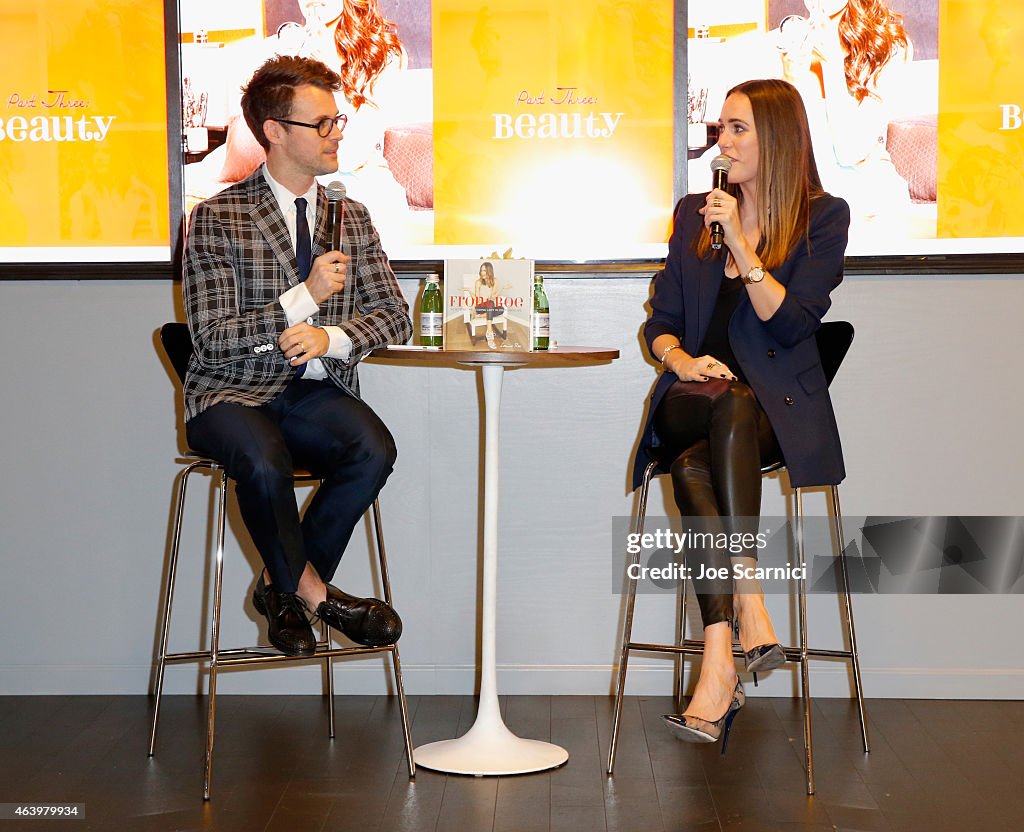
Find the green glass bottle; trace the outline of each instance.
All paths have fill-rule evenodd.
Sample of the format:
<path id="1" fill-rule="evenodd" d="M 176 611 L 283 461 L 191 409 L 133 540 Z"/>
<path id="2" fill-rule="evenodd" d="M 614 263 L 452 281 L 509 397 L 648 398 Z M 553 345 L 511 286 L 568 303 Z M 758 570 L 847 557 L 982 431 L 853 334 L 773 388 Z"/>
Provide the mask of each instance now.
<path id="1" fill-rule="evenodd" d="M 443 324 L 442 320 L 443 300 L 437 274 L 427 277 L 427 283 L 423 293 L 421 304 L 420 335 L 420 345 L 439 348 L 443 346 Z"/>
<path id="2" fill-rule="evenodd" d="M 550 341 L 550 324 L 549 303 L 544 288 L 542 275 L 536 275 L 534 279 L 533 296 L 533 306 L 531 314 L 531 350 L 548 350 Z"/>

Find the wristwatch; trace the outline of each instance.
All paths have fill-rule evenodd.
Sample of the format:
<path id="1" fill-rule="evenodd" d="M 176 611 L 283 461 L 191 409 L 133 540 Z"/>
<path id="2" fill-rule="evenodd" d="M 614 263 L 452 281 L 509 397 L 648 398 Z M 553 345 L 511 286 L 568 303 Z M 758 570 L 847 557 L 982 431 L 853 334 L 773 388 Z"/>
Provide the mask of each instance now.
<path id="1" fill-rule="evenodd" d="M 743 278 L 742 277 L 744 284 L 749 284 L 758 283 L 762 281 L 765 275 L 765 271 L 762 266 L 757 265 L 751 268 Z"/>

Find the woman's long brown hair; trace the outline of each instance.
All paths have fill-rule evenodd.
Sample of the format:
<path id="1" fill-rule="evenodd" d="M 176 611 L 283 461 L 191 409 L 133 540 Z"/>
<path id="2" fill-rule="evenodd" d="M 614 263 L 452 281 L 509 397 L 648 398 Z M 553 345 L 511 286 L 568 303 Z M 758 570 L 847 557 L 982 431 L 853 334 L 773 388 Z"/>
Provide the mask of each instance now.
<path id="1" fill-rule="evenodd" d="M 907 50 L 909 43 L 901 16 L 892 12 L 882 0 L 850 0 L 840 19 L 838 30 L 840 41 L 846 53 L 844 65 L 847 88 L 859 103 L 866 97 L 878 97 L 874 91 L 879 73 L 900 47 Z"/>
<path id="2" fill-rule="evenodd" d="M 335 28 L 335 44 L 340 60 L 339 74 L 346 99 L 357 109 L 370 100 L 369 96 L 376 80 L 393 56 L 400 57 L 402 53 L 402 46 L 394 23 L 384 18 L 379 9 L 377 0 L 346 0 Z"/>
<path id="3" fill-rule="evenodd" d="M 806 113 L 799 92 L 790 83 L 777 79 L 750 80 L 734 87 L 726 95 L 745 94 L 750 101 L 758 145 L 758 165 L 755 183 L 758 216 L 761 236 L 757 251 L 763 265 L 769 271 L 783 263 L 799 242 L 808 235 L 811 199 L 821 194 L 823 190 L 814 157 Z M 709 229 L 695 238 L 694 251 L 702 259 L 712 253 Z M 738 185 L 727 185 L 727 191 L 742 203 L 743 197 Z"/>

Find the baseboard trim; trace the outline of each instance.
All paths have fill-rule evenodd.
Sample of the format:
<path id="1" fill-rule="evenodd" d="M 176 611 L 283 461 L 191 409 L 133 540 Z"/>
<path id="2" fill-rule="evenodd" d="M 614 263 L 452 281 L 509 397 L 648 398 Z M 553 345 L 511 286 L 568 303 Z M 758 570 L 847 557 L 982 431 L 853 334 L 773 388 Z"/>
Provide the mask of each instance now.
<path id="1" fill-rule="evenodd" d="M 1024 700 L 1024 669 L 914 668 L 864 668 L 862 672 L 866 697 L 875 698 Z M 0 695 L 126 695 L 145 693 L 149 689 L 150 666 L 0 665 Z M 610 665 L 498 665 L 498 690 L 505 695 L 603 695 L 613 693 L 614 671 Z M 315 694 L 321 691 L 322 665 L 312 664 L 223 669 L 218 675 L 218 691 L 227 694 Z M 406 693 L 418 695 L 464 695 L 476 692 L 477 670 L 471 665 L 421 665 L 402 663 Z M 336 690 L 340 693 L 374 695 L 392 692 L 393 684 L 390 663 L 383 657 L 336 664 L 335 671 Z M 626 694 L 658 696 L 671 694 L 672 672 L 670 663 L 648 664 L 631 661 Z M 811 692 L 814 697 L 845 698 L 852 695 L 852 677 L 840 662 L 813 662 L 811 673 Z M 758 687 L 746 685 L 750 696 L 799 696 L 799 677 L 795 664 L 760 677 Z M 186 694 L 199 692 L 206 676 L 193 665 L 168 667 L 164 690 L 170 694 Z"/>

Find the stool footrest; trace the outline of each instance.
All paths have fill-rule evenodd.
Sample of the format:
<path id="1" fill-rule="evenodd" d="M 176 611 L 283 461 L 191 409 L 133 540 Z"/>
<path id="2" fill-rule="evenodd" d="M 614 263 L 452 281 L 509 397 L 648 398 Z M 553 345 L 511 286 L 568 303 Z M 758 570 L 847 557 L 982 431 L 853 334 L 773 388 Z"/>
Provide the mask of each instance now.
<path id="1" fill-rule="evenodd" d="M 704 651 L 704 641 L 687 639 L 681 645 L 653 643 L 627 642 L 627 651 L 660 652 L 671 654 L 702 655 Z M 854 654 L 849 650 L 834 650 L 819 648 L 808 648 L 807 653 L 808 658 L 836 658 L 852 660 Z M 802 660 L 801 651 L 799 647 L 784 647 L 787 661 L 798 662 Z M 733 656 L 737 658 L 743 658 L 744 653 L 740 647 L 733 645 Z"/>
<path id="2" fill-rule="evenodd" d="M 315 652 L 308 656 L 294 656 L 283 653 L 271 646 L 260 646 L 225 649 L 218 652 L 217 665 L 222 666 L 267 662 L 305 661 L 382 652 L 393 652 L 395 645 L 349 647 L 327 649 L 321 641 Z M 168 654 L 164 657 L 164 661 L 192 661 L 203 660 L 212 661 L 213 657 L 211 651 L 191 651 Z"/>

